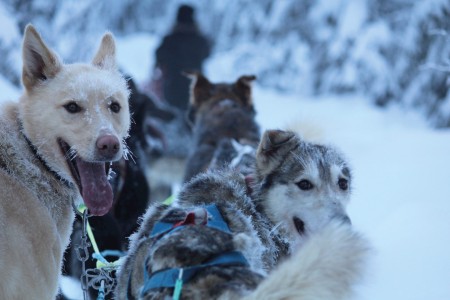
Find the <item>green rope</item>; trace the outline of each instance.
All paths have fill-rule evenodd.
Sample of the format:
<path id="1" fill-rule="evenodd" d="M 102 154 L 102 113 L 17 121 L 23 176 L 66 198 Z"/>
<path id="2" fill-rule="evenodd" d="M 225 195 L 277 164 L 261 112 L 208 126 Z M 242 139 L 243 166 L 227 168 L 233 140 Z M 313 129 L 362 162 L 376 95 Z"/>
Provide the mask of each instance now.
<path id="1" fill-rule="evenodd" d="M 96 268 L 100 269 L 101 268 L 116 268 L 120 265 L 122 261 L 120 258 L 117 260 L 113 262 L 109 262 L 104 258 L 99 249 L 97 244 L 91 227 L 89 223 L 89 221 L 87 221 L 87 233 L 92 246 L 94 250 L 93 258 L 97 259 L 96 264 Z M 83 214 L 84 212 L 87 208 L 85 204 L 81 204 L 77 207 L 78 211 L 79 211 Z"/>
<path id="2" fill-rule="evenodd" d="M 176 196 L 172 195 L 170 196 L 165 200 L 162 202 L 164 205 L 170 205 L 174 202 L 175 198 L 175 197 Z"/>
<path id="3" fill-rule="evenodd" d="M 171 299 L 175 300 L 179 300 L 181 293 L 183 282 L 182 278 L 183 276 L 183 268 L 181 268 L 180 271 L 178 279 L 176 281 L 174 289 L 173 298 Z"/>

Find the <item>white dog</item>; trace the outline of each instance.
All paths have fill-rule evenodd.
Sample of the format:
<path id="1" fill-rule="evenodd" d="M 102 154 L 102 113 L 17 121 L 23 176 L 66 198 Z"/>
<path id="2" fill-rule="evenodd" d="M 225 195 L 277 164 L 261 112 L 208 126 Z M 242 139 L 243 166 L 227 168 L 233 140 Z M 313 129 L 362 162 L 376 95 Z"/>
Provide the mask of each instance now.
<path id="1" fill-rule="evenodd" d="M 107 178 L 108 164 L 126 154 L 124 140 L 128 134 L 130 122 L 126 82 L 116 68 L 114 39 L 111 33 L 104 34 L 100 47 L 91 64 L 63 64 L 56 54 L 47 47 L 33 26 L 28 25 L 25 31 L 23 45 L 23 70 L 22 79 L 25 90 L 18 103 L 9 103 L 0 110 L 0 221 L 1 226 L 0 235 L 0 294 L 2 299 L 54 299 L 57 292 L 63 253 L 68 244 L 74 218 L 72 206 L 83 200 L 91 214 L 104 215 L 112 206 L 113 194 Z"/>

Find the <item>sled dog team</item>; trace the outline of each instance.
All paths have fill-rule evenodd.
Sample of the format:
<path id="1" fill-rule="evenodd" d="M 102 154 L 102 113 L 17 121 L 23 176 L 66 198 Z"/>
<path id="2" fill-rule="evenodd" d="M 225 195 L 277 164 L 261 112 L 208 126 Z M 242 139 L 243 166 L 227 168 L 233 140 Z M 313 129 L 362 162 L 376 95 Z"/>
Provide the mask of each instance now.
<path id="1" fill-rule="evenodd" d="M 243 76 L 233 83 L 212 83 L 201 74 L 191 74 L 192 80 L 189 119 L 192 125 L 194 143 L 185 177 L 186 181 L 172 204 L 152 203 L 143 216 L 138 231 L 131 236 L 128 253 L 117 274 L 116 299 L 164 299 L 177 293 L 183 299 L 349 299 L 352 294 L 352 288 L 362 276 L 369 249 L 369 243 L 352 228 L 346 210 L 352 186 L 351 170 L 343 156 L 332 147 L 311 143 L 290 131 L 268 130 L 261 135 L 252 101 L 251 82 L 255 76 Z M 0 294 L 2 299 L 56 299 L 63 255 L 68 244 L 74 218 L 73 207 L 83 202 L 91 215 L 104 215 L 113 206 L 113 192 L 108 180 L 110 163 L 129 154 L 125 143 L 130 125 L 127 83 L 117 68 L 114 39 L 111 33 L 105 34 L 91 63 L 64 64 L 55 52 L 49 48 L 32 25 L 25 28 L 22 52 L 23 65 L 22 80 L 24 91 L 18 102 L 5 103 L 0 110 L 0 264 L 1 269 Z"/>

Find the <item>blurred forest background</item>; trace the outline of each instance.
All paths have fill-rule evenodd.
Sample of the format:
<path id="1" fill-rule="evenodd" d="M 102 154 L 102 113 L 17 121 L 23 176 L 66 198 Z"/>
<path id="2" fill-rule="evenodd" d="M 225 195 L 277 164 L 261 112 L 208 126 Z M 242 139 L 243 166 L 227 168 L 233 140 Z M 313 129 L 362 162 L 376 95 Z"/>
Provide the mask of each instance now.
<path id="1" fill-rule="evenodd" d="M 155 0 L 147 1 L 136 0 L 120 1 L 98 0 L 59 0 L 55 1 L 39 0 L 3 0 L 0 4 L 0 17 L 3 27 L 0 34 L 0 77 L 16 86 L 20 86 L 21 55 L 20 51 L 23 27 L 31 21 L 66 62 L 88 59 L 97 45 L 99 36 L 106 30 L 111 30 L 117 37 L 142 32 L 163 36 L 170 28 L 175 16 L 176 9 L 180 3 L 189 3 L 197 8 L 196 16 L 203 31 L 214 41 L 213 54 L 231 76 L 237 76 L 236 70 L 244 70 L 257 75 L 259 84 L 285 92 L 298 92 L 311 95 L 355 93 L 362 94 L 376 105 L 383 106 L 395 103 L 408 109 L 420 110 L 433 127 L 450 127 L 450 0 L 337 0 L 333 1 L 319 0 L 226 0 L 204 1 Z"/>

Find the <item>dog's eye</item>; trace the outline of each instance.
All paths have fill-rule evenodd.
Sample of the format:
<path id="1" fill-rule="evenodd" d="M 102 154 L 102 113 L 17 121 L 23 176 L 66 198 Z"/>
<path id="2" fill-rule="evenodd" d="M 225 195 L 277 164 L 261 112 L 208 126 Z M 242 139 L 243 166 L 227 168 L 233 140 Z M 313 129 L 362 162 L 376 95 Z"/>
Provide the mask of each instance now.
<path id="1" fill-rule="evenodd" d="M 120 104 L 116 102 L 112 102 L 109 107 L 112 112 L 117 113 L 119 112 L 121 108 Z"/>
<path id="2" fill-rule="evenodd" d="M 340 178 L 338 181 L 338 185 L 340 189 L 345 191 L 346 190 L 348 189 L 348 180 L 343 178 Z"/>
<path id="3" fill-rule="evenodd" d="M 76 102 L 72 101 L 64 105 L 64 107 L 68 112 L 73 114 L 76 113 L 80 112 L 82 109 Z"/>
<path id="4" fill-rule="evenodd" d="M 312 183 L 310 181 L 306 180 L 302 180 L 297 183 L 296 183 L 298 187 L 302 190 L 310 190 L 314 187 Z"/>

